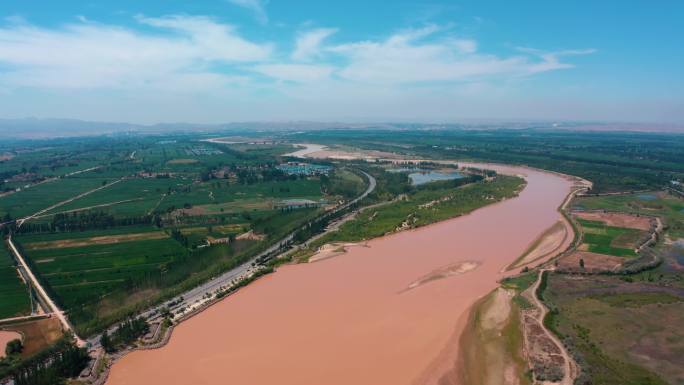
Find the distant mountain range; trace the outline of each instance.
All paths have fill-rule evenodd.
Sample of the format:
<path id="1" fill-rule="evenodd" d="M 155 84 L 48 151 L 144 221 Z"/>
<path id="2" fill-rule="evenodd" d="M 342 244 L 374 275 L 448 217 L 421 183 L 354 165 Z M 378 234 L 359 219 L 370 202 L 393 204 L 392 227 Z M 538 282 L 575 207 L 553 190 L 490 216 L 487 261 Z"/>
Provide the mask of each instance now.
<path id="1" fill-rule="evenodd" d="M 72 119 L 49 119 L 25 118 L 23 119 L 0 119 L 0 139 L 38 139 L 64 137 L 89 136 L 120 134 L 159 134 L 175 132 L 202 132 L 206 133 L 228 131 L 275 131 L 290 130 L 295 131 L 325 129 L 358 129 L 437 130 L 460 129 L 480 130 L 487 129 L 559 129 L 589 131 L 623 131 L 684 133 L 684 125 L 635 123 L 577 122 L 560 122 L 518 121 L 514 122 L 500 121 L 472 121 L 461 123 L 355 123 L 298 121 L 286 122 L 239 122 L 220 124 L 166 123 L 147 125 L 119 122 L 101 122 Z"/>

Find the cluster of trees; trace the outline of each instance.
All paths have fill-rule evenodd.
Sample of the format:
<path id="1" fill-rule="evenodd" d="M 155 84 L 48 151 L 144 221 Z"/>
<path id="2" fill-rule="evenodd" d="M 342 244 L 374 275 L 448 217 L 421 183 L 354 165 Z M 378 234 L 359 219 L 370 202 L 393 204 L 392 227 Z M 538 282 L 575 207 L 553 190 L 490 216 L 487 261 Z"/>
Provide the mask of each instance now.
<path id="1" fill-rule="evenodd" d="M 115 332 L 113 332 L 111 336 L 105 331 L 102 335 L 100 341 L 103 348 L 106 352 L 111 353 L 131 343 L 139 338 L 149 332 L 149 324 L 144 318 L 134 318 L 123 322 L 119 325 Z"/>
<path id="2" fill-rule="evenodd" d="M 12 355 L 21 353 L 23 351 L 23 347 L 22 343 L 20 339 L 15 339 L 8 342 L 5 348 L 5 352 L 6 356 L 12 356 Z"/>
<path id="3" fill-rule="evenodd" d="M 67 335 L 52 346 L 27 359 L 5 368 L 0 367 L 0 378 L 10 376 L 14 381 L 15 385 L 51 385 L 64 383 L 64 379 L 78 376 L 81 372 L 88 364 L 90 358 L 85 348 L 79 348 L 74 341 L 73 336 Z"/>
<path id="4" fill-rule="evenodd" d="M 320 176 L 321 184 L 321 188 L 324 193 L 334 195 L 340 195 L 348 199 L 353 198 L 360 194 L 364 190 L 365 186 L 361 183 L 357 183 L 352 179 L 342 177 L 337 172 L 333 172 L 330 176 L 323 174 Z"/>
<path id="5" fill-rule="evenodd" d="M 172 229 L 171 232 L 171 237 L 180 243 L 187 248 L 189 245 L 189 241 L 187 236 L 182 233 L 179 229 Z"/>
<path id="6" fill-rule="evenodd" d="M 15 232 L 22 234 L 33 233 L 62 232 L 96 230 L 107 229 L 119 226 L 126 226 L 152 223 L 152 217 L 148 215 L 129 217 L 116 217 L 108 213 L 99 211 L 80 211 L 82 212 L 60 213 L 54 215 L 52 221 L 48 223 L 37 223 L 27 222 Z"/>
<path id="7" fill-rule="evenodd" d="M 261 182 L 297 180 L 298 176 L 296 175 L 289 175 L 282 171 L 272 166 L 268 166 L 267 168 L 244 168 L 236 170 L 235 173 L 238 184 L 253 184 Z"/>
<path id="8" fill-rule="evenodd" d="M 436 181 L 424 184 L 419 187 L 420 190 L 441 190 L 447 188 L 455 188 L 480 181 L 484 179 L 484 176 L 478 174 L 474 174 L 462 178 L 440 181 Z"/>

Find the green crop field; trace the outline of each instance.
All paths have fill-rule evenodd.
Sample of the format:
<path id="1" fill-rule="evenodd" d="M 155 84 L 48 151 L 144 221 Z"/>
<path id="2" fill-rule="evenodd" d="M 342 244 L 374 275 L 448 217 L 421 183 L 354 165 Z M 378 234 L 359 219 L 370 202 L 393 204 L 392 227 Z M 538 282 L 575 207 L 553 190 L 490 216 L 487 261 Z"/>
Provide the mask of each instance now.
<path id="1" fill-rule="evenodd" d="M 3 243 L 0 250 L 0 318 L 7 318 L 30 313 L 30 305 L 27 287 L 23 283 L 20 278 L 8 250 Z"/>
<path id="2" fill-rule="evenodd" d="M 281 199 L 288 198 L 298 198 L 316 200 L 321 199 L 320 181 L 316 179 L 301 179 L 293 181 L 273 181 L 251 184 L 237 184 L 219 180 L 189 186 L 183 191 L 169 195 L 161 203 L 158 209 L 162 211 L 172 208 L 182 208 L 188 205 L 195 206 L 219 204 L 223 202 L 238 202 L 242 200 L 250 201 L 271 198 Z"/>
<path id="3" fill-rule="evenodd" d="M 119 183 L 76 200 L 52 210 L 47 214 L 94 207 L 118 216 L 135 216 L 144 215 L 155 207 L 163 195 L 174 189 L 181 188 L 191 183 L 187 180 L 178 178 L 127 178 Z"/>
<path id="4" fill-rule="evenodd" d="M 138 239 L 131 241 L 122 240 L 118 242 L 83 245 L 72 247 L 59 247 L 59 241 L 78 240 L 87 242 L 94 238 L 73 238 L 68 233 L 60 239 L 57 235 L 22 237 L 17 238 L 26 254 L 32 262 L 33 267 L 65 308 L 73 314 L 75 324 L 85 321 L 79 318 L 81 309 L 98 302 L 111 293 L 128 289 L 134 286 L 142 286 L 156 282 L 165 271 L 168 265 L 187 256 L 189 251 L 175 240 L 165 236 L 161 239 Z M 89 232 L 90 237 L 117 236 L 125 237 L 131 233 L 101 231 L 103 232 Z M 46 241 L 54 243 L 54 248 L 34 248 L 39 244 Z M 156 234 L 151 232 L 143 234 Z"/>
<path id="5" fill-rule="evenodd" d="M 615 246 L 616 240 L 637 240 L 641 232 L 639 230 L 609 226 L 602 222 L 577 219 L 583 228 L 584 236 L 583 241 L 587 246 L 587 251 L 603 254 L 625 257 L 633 257 L 637 255 L 632 248 L 621 247 Z"/>
<path id="6" fill-rule="evenodd" d="M 54 204 L 95 188 L 102 186 L 106 182 L 111 182 L 117 179 L 115 176 L 107 177 L 95 172 L 89 172 L 70 177 L 47 182 L 27 188 L 15 193 L 0 198 L 0 215 L 10 214 L 14 219 L 33 214 Z"/>

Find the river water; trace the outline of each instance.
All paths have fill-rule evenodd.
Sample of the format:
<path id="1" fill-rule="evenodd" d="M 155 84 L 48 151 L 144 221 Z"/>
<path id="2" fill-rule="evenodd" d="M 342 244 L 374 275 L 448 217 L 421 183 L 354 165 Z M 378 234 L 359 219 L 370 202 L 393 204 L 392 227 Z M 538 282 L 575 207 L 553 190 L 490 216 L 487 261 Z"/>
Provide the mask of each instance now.
<path id="1" fill-rule="evenodd" d="M 147 384 L 330 385 L 400 385 L 435 384 L 445 376 L 454 377 L 452 371 L 458 355 L 458 340 L 470 306 L 478 299 L 495 288 L 503 268 L 519 256 L 536 237 L 561 218 L 557 210 L 570 191 L 572 182 L 558 175 L 516 167 L 497 167 L 501 173 L 525 174 L 528 184 L 519 197 L 485 207 L 465 216 L 370 241 L 367 247 L 353 247 L 346 254 L 314 263 L 282 267 L 177 327 L 168 345 L 161 349 L 133 352 L 114 364 L 107 385 Z"/>

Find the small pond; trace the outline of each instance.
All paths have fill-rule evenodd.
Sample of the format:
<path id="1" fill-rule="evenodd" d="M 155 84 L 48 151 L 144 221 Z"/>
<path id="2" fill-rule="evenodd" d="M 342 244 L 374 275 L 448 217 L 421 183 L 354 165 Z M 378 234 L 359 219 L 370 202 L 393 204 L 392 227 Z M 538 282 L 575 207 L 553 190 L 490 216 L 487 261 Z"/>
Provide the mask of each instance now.
<path id="1" fill-rule="evenodd" d="M 421 171 L 417 172 L 409 173 L 409 177 L 413 185 L 421 185 L 427 183 L 436 181 L 449 180 L 463 178 L 463 175 L 456 171 L 449 172 L 431 171 Z"/>
<path id="2" fill-rule="evenodd" d="M 657 199 L 657 196 L 654 194 L 641 194 L 637 195 L 638 199 L 645 201 L 653 201 Z"/>

